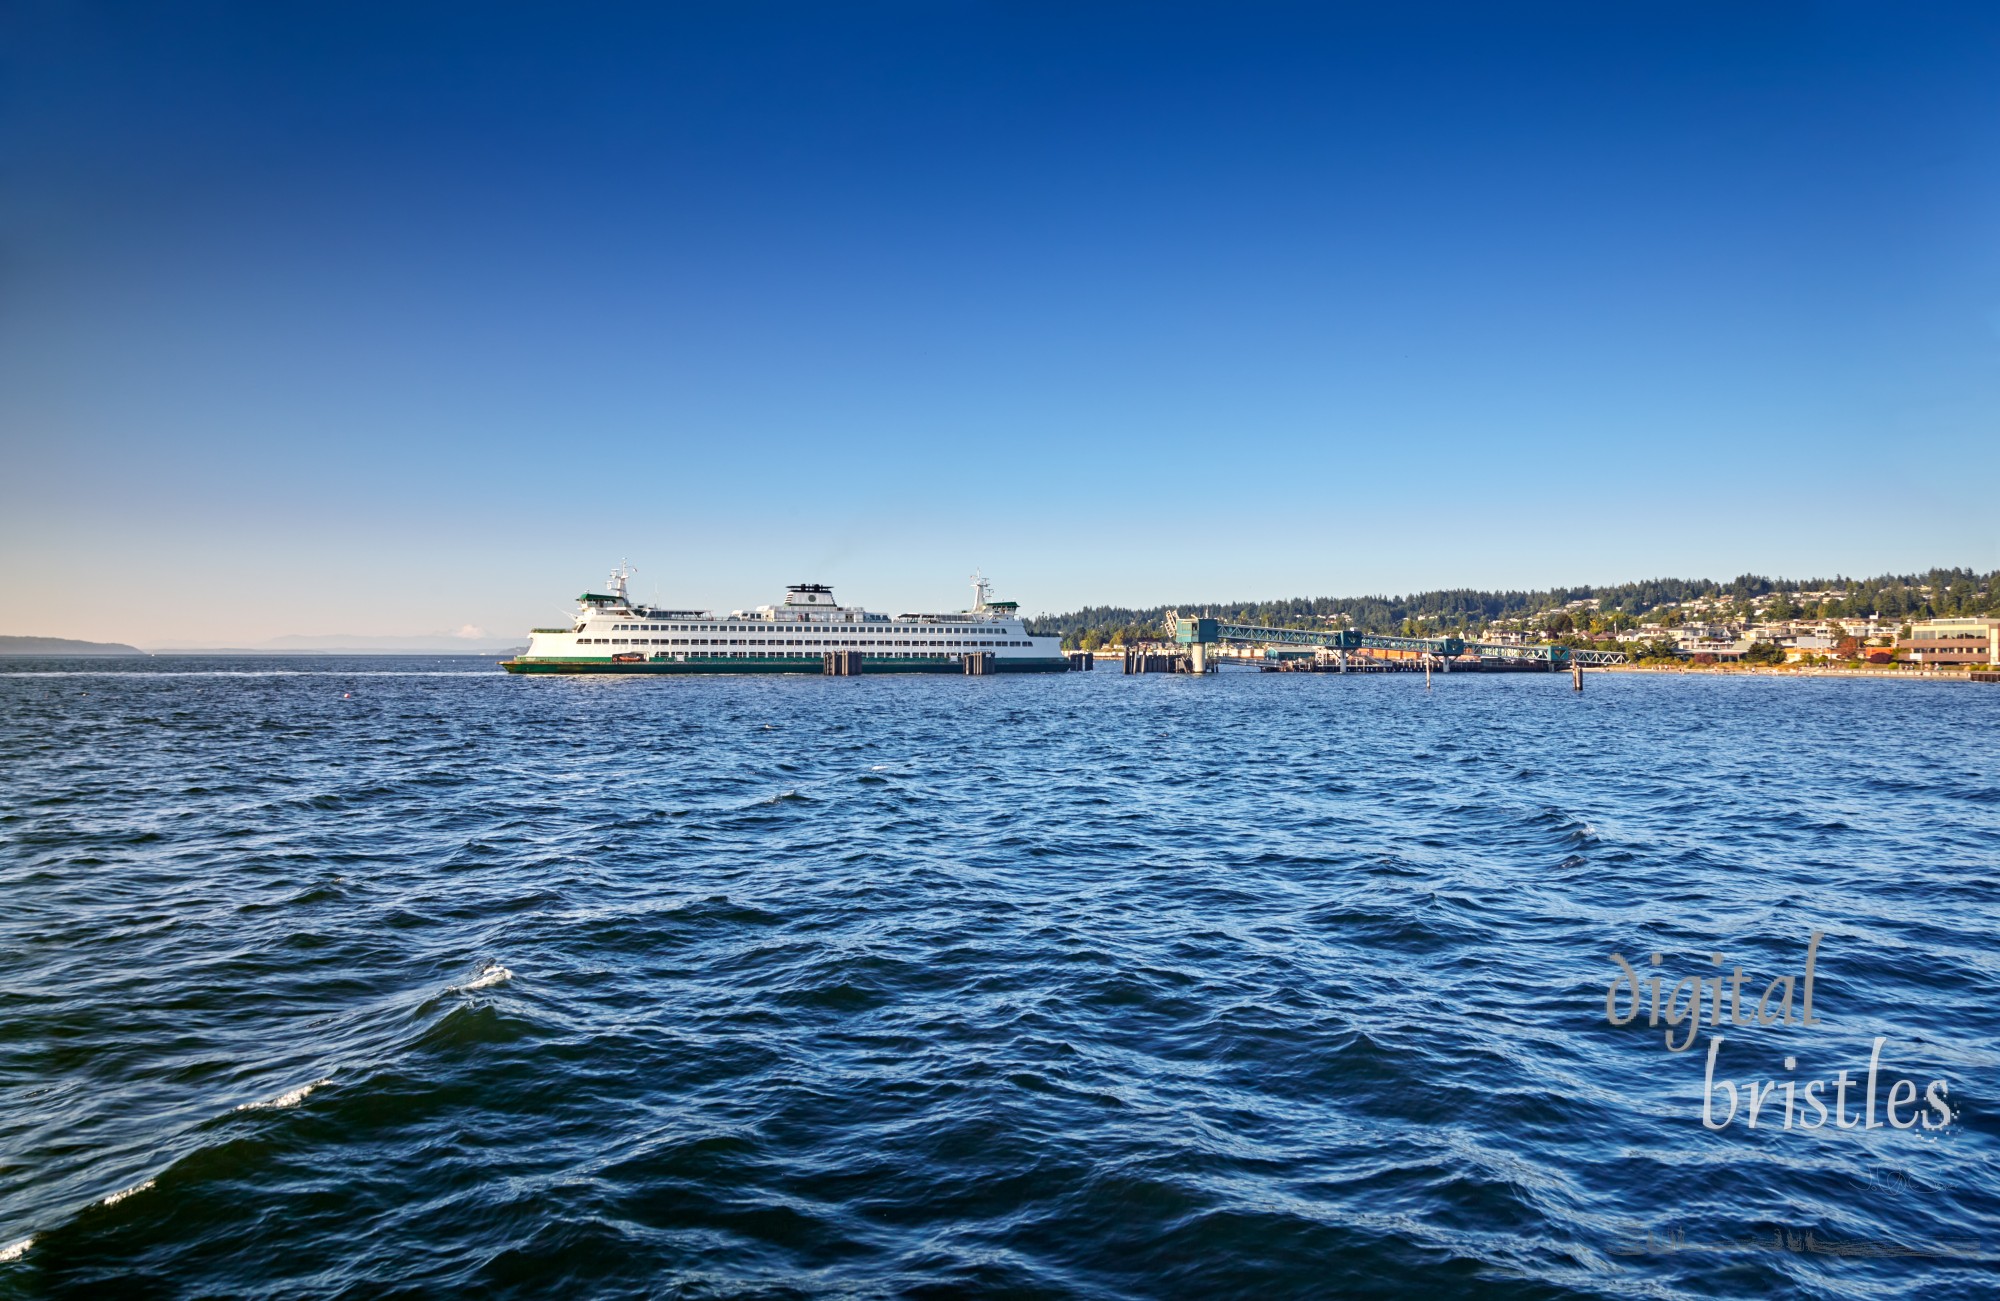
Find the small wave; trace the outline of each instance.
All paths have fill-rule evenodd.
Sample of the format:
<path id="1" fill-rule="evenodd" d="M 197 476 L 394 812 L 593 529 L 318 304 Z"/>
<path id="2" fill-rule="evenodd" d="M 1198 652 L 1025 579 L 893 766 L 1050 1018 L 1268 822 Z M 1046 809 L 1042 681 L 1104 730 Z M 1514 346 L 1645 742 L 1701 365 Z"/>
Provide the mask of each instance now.
<path id="1" fill-rule="evenodd" d="M 464 992 L 486 988 L 497 985 L 512 979 L 513 974 L 510 970 L 496 962 L 488 964 L 475 979 L 461 986 L 453 987 L 460 992 Z"/>
<path id="2" fill-rule="evenodd" d="M 285 1109 L 297 1106 L 318 1087 L 330 1083 L 330 1076 L 286 1092 L 268 1100 L 240 1104 L 235 1110 Z"/>
<path id="3" fill-rule="evenodd" d="M 0 1248 L 0 1263 L 14 1261 L 25 1255 L 32 1246 L 35 1240 L 34 1236 L 30 1235 L 7 1246 Z"/>
<path id="4" fill-rule="evenodd" d="M 141 1183 L 110 1195 L 101 1200 L 100 1205 L 107 1207 L 113 1206 L 139 1193 L 152 1189 L 156 1186 L 156 1180 L 149 1179 Z"/>

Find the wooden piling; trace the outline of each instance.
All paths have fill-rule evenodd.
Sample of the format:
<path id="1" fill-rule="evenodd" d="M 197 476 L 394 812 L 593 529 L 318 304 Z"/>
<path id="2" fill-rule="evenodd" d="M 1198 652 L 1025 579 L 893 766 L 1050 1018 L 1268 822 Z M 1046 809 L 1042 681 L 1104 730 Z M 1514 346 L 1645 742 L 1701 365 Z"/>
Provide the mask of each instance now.
<path id="1" fill-rule="evenodd" d="M 1583 668 L 1581 663 L 1572 661 L 1573 691 L 1580 693 L 1583 689 Z"/>

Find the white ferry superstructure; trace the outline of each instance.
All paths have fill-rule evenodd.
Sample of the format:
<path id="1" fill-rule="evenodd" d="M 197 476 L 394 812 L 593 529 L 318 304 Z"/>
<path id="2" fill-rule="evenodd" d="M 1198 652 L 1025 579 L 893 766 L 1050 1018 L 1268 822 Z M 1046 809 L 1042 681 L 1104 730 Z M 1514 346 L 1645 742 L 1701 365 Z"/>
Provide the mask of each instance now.
<path id="1" fill-rule="evenodd" d="M 1014 602 L 991 600 L 988 582 L 975 574 L 973 608 L 955 613 L 884 615 L 838 604 L 830 587 L 811 583 L 790 585 L 782 603 L 721 615 L 705 611 L 668 609 L 633 603 L 628 594 L 629 566 L 612 571 L 606 593 L 584 592 L 570 628 L 533 628 L 528 649 L 502 665 L 509 673 L 860 673 L 913 672 L 975 673 L 1065 671 L 1070 665 L 1057 637 L 1029 634 Z"/>

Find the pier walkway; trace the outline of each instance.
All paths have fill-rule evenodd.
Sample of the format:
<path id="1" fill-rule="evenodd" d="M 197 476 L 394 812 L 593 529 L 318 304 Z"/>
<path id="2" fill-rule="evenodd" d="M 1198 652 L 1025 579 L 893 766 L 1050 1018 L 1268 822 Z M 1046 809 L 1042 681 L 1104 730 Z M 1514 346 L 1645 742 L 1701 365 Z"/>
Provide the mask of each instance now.
<path id="1" fill-rule="evenodd" d="M 1576 649 L 1556 644 L 1520 645 L 1468 642 L 1456 637 L 1414 637 L 1368 633 L 1347 629 L 1310 630 L 1245 624 L 1170 611 L 1166 618 L 1171 639 L 1187 649 L 1193 672 L 1204 672 L 1220 647 L 1262 647 L 1268 658 L 1281 659 L 1271 653 L 1285 647 L 1313 647 L 1316 661 L 1330 654 L 1334 671 L 1347 672 L 1360 667 L 1351 657 L 1361 653 L 1369 660 L 1408 659 L 1449 672 L 1455 664 L 1465 668 L 1492 663 L 1495 667 L 1539 669 L 1558 673 L 1576 666 L 1600 666 L 1626 663 L 1622 652 Z"/>

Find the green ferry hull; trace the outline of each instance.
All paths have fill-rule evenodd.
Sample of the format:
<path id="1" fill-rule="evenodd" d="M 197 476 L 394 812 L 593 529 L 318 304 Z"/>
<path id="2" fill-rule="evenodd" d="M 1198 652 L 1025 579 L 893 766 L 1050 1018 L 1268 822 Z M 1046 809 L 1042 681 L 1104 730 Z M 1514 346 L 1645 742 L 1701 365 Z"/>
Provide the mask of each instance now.
<path id="1" fill-rule="evenodd" d="M 500 664 L 510 674 L 707 674 L 748 675 L 781 674 L 822 675 L 827 673 L 821 656 L 776 658 L 762 660 L 710 659 L 658 660 L 615 662 L 608 658 L 512 659 Z M 965 675 L 961 660 L 945 660 L 864 657 L 860 667 L 863 673 L 923 673 Z M 1031 658 L 1003 659 L 996 656 L 988 665 L 987 673 L 1066 672 L 1070 668 L 1067 658 Z"/>

